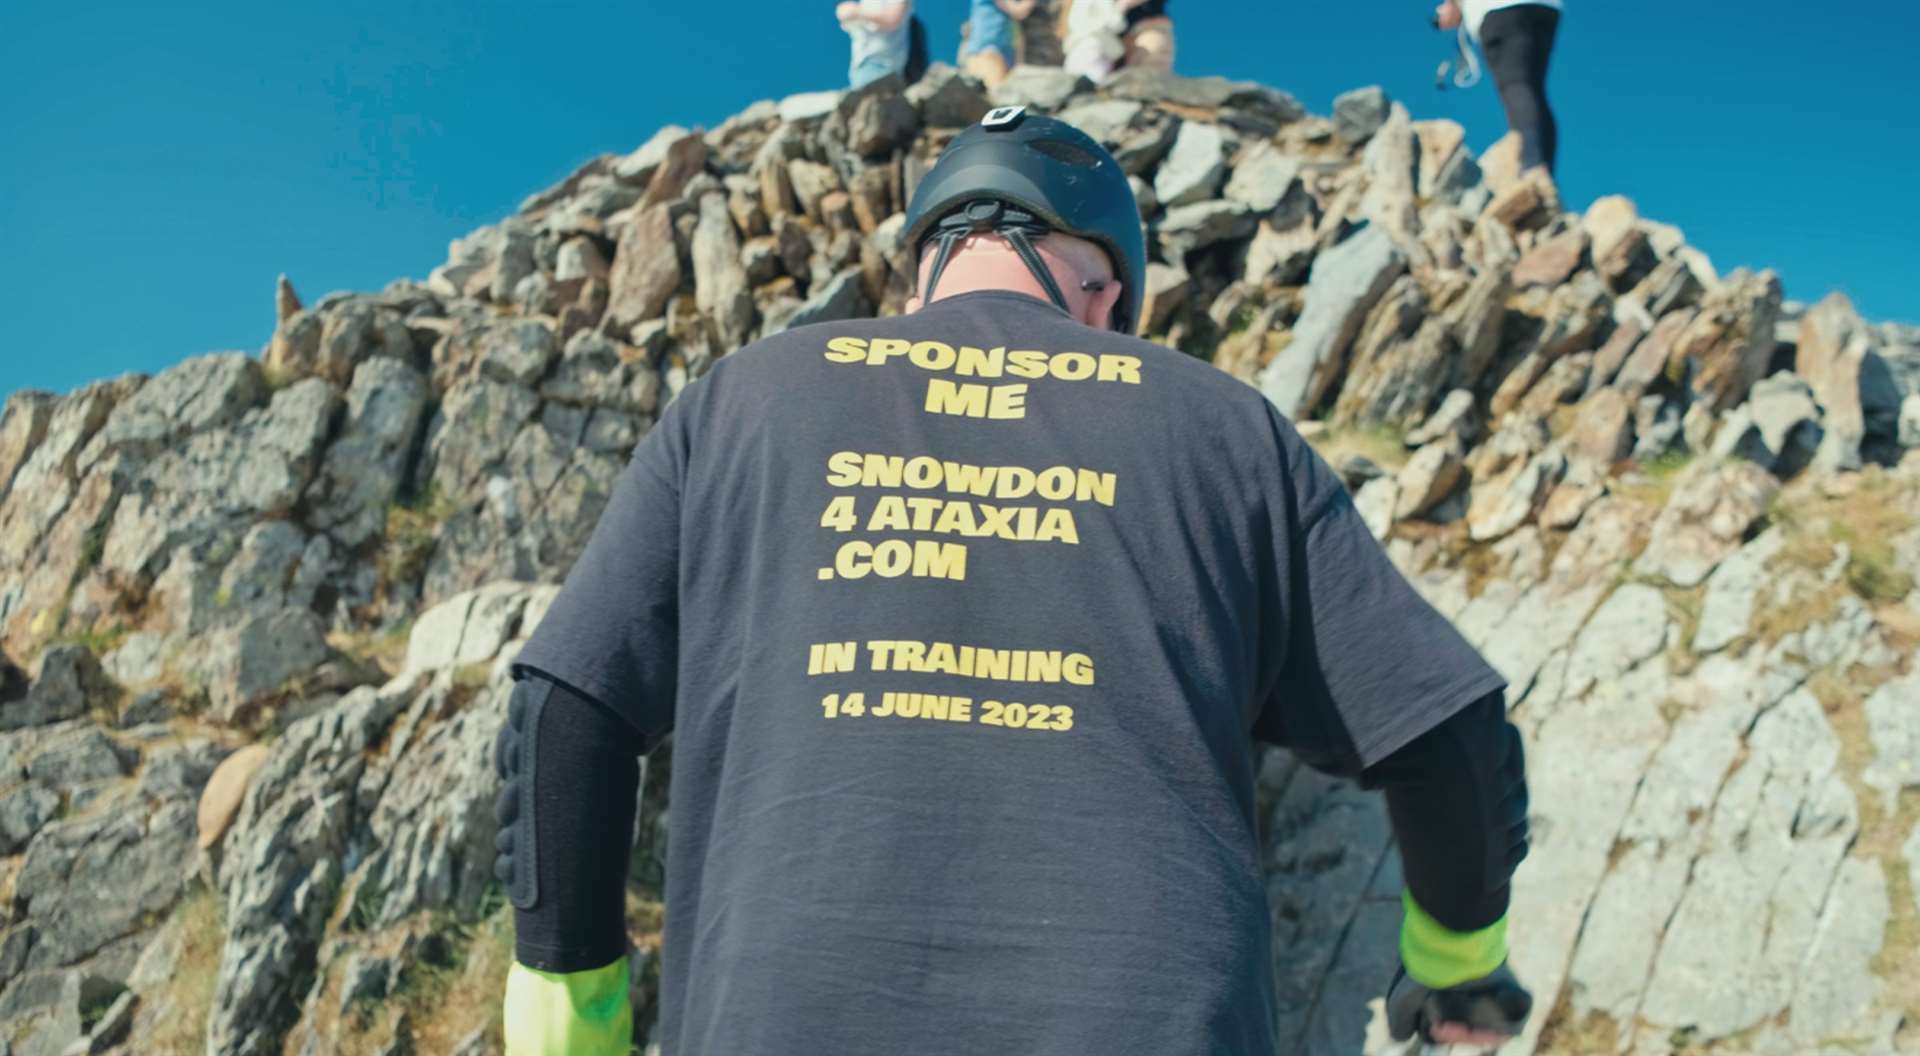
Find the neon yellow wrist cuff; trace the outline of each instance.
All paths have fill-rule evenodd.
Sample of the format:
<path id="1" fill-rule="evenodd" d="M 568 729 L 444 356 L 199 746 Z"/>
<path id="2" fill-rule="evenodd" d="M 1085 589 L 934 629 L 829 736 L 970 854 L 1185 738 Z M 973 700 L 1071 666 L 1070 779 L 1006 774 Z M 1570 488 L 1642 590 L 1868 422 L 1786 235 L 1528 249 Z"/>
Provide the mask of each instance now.
<path id="1" fill-rule="evenodd" d="M 1400 954 L 1408 975 L 1423 985 L 1435 989 L 1443 989 L 1480 978 L 1495 971 L 1507 958 L 1507 916 L 1484 928 L 1470 932 L 1455 932 L 1444 927 L 1416 903 L 1409 892 L 1403 892 L 1402 900 L 1405 911 L 1400 940 Z"/>
<path id="2" fill-rule="evenodd" d="M 632 1014 L 629 998 L 629 962 L 626 955 L 601 968 L 571 973 L 550 973 L 526 967 L 516 961 L 508 973 L 503 1011 L 506 1056 L 629 1056 L 632 1034 Z"/>

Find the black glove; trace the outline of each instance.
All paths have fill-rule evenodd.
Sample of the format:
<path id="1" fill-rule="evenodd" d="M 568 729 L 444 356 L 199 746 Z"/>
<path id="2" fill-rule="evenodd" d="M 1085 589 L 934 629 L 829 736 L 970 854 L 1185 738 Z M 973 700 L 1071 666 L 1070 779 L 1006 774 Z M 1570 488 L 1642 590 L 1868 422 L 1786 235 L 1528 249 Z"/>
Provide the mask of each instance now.
<path id="1" fill-rule="evenodd" d="M 1513 1036 L 1522 1032 L 1532 1009 L 1532 995 L 1521 985 L 1505 962 L 1498 969 L 1486 976 L 1444 989 L 1431 989 L 1408 976 L 1403 965 L 1397 972 L 1387 996 L 1386 1007 L 1390 1035 L 1396 1041 L 1406 1041 L 1417 1033 L 1425 1042 L 1432 1043 L 1431 1029 L 1442 1023 L 1460 1024 L 1474 1030 Z"/>

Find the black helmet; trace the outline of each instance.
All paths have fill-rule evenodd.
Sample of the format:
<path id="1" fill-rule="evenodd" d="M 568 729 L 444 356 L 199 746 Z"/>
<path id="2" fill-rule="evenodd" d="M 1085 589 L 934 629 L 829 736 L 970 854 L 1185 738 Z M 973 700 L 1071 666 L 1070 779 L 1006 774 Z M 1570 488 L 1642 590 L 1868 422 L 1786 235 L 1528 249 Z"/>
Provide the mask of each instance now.
<path id="1" fill-rule="evenodd" d="M 1031 238 L 1053 231 L 1094 241 L 1106 249 L 1124 289 L 1109 324 L 1113 330 L 1131 334 L 1139 321 L 1146 264 L 1144 234 L 1136 202 L 1126 176 L 1114 158 L 1094 139 L 1067 123 L 1013 106 L 991 110 L 980 123 L 958 134 L 917 187 L 907 211 L 903 240 L 917 255 L 931 238 L 941 242 L 926 297 L 931 295 L 953 246 L 968 232 L 991 231 L 1005 235 L 1058 306 L 1066 307 L 1052 276 L 1031 248 Z"/>

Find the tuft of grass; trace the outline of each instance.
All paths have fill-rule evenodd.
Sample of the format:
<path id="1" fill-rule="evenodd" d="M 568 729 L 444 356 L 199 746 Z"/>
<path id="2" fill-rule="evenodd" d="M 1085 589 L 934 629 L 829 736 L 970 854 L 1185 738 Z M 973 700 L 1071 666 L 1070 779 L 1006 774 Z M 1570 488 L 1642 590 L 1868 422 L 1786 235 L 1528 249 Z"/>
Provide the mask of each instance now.
<path id="1" fill-rule="evenodd" d="M 1404 431 L 1391 425 L 1379 424 L 1363 426 L 1330 426 L 1309 441 L 1316 451 L 1337 470 L 1343 460 L 1354 455 L 1365 456 L 1391 473 L 1405 466 L 1411 454 L 1406 447 Z"/>
<path id="2" fill-rule="evenodd" d="M 261 376 L 269 393 L 276 393 L 285 389 L 300 379 L 301 375 L 296 371 L 281 364 L 263 363 L 261 369 Z"/>
<path id="3" fill-rule="evenodd" d="M 1609 482 L 1609 489 L 1612 493 L 1660 508 L 1664 507 L 1671 495 L 1678 476 L 1695 461 L 1694 453 L 1675 449 L 1635 465 L 1634 470 Z"/>
<path id="4" fill-rule="evenodd" d="M 414 621 L 409 619 L 386 630 L 371 630 L 351 632 L 337 631 L 328 635 L 328 643 L 342 652 L 354 657 L 371 661 L 390 677 L 397 675 L 403 665 Z"/>
<path id="5" fill-rule="evenodd" d="M 131 629 L 123 624 L 116 623 L 104 629 L 92 627 L 61 633 L 53 644 L 59 645 L 72 644 L 82 646 L 99 658 L 116 649 L 131 634 Z"/>
<path id="6" fill-rule="evenodd" d="M 1878 467 L 1870 467 L 1854 477 L 1850 487 L 1836 494 L 1806 483 L 1780 495 L 1768 510 L 1769 521 L 1781 530 L 1785 543 L 1780 560 L 1822 573 L 1846 549 L 1841 579 L 1849 590 L 1873 606 L 1901 602 L 1915 589 L 1915 577 L 1899 566 L 1893 542 L 1916 527 L 1900 482 Z"/>
<path id="7" fill-rule="evenodd" d="M 455 510 L 454 502 L 439 494 L 437 487 L 429 486 L 421 496 L 391 504 L 388 509 L 378 562 L 383 581 L 387 583 L 414 582 L 421 578 L 438 539 L 440 527 Z"/>
<path id="8" fill-rule="evenodd" d="M 214 891 L 197 883 L 173 911 L 183 934 L 182 953 L 161 995 L 143 997 L 143 1002 L 160 1002 L 171 1009 L 171 1014 L 160 1017 L 154 1031 L 142 1045 L 143 1050 L 166 1056 L 199 1056 L 204 1053 L 206 1024 L 214 992 L 225 936 L 224 905 Z"/>

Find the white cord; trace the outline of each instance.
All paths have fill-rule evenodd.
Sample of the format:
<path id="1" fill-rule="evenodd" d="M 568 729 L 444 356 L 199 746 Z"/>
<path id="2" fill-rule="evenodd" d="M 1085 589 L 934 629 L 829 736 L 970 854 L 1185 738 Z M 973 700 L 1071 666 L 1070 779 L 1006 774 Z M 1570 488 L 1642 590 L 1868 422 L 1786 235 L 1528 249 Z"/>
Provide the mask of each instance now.
<path id="1" fill-rule="evenodd" d="M 1453 74 L 1453 82 L 1455 86 L 1464 89 L 1472 88 L 1481 81 L 1482 71 L 1473 42 L 1467 28 L 1464 23 L 1457 29 L 1460 64 Z"/>

